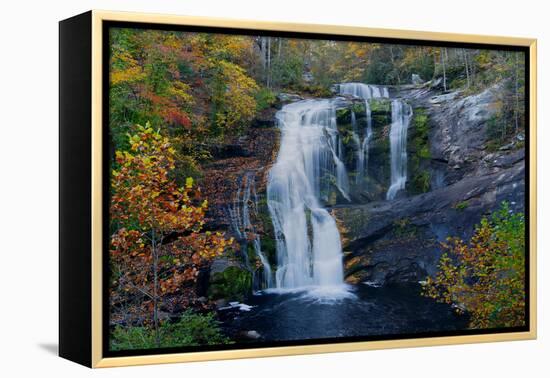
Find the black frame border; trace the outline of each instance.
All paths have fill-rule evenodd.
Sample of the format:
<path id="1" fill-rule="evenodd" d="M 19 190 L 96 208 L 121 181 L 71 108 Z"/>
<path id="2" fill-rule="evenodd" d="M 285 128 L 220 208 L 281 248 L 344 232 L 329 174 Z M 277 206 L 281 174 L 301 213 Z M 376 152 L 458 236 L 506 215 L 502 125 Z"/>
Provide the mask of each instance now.
<path id="1" fill-rule="evenodd" d="M 530 114 L 531 96 L 530 47 L 520 46 L 463 42 L 435 41 L 419 39 L 408 39 L 301 32 L 273 31 L 268 30 L 169 24 L 123 21 L 104 21 L 102 23 L 102 110 L 102 184 L 103 194 L 102 198 L 103 228 L 102 253 L 102 318 L 103 322 L 102 337 L 102 358 L 185 353 L 264 348 L 335 344 L 359 342 L 433 338 L 455 336 L 482 335 L 531 331 L 531 315 L 530 254 L 531 248 L 530 231 L 533 226 L 530 215 L 531 193 L 530 189 L 531 167 L 530 161 L 531 141 L 531 119 Z M 110 45 L 109 28 L 145 29 L 184 32 L 195 32 L 279 37 L 290 38 L 361 42 L 422 46 L 452 47 L 524 52 L 525 74 L 525 194 L 524 211 L 526 223 L 525 236 L 525 327 L 496 328 L 479 330 L 462 330 L 446 332 L 433 332 L 402 334 L 297 340 L 295 341 L 258 342 L 251 343 L 209 346 L 140 349 L 121 351 L 110 351 L 109 346 L 109 320 L 110 316 L 109 293 L 109 234 L 110 171 L 109 138 L 109 75 Z"/>

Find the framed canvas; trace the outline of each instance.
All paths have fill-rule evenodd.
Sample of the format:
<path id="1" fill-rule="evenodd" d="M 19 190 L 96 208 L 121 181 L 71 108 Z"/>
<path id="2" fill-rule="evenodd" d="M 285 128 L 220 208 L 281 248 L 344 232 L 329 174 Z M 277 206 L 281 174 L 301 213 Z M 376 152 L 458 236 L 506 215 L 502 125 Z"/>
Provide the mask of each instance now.
<path id="1" fill-rule="evenodd" d="M 87 366 L 98 367 L 528 339 L 536 338 L 536 40 L 527 39 L 305 24 L 274 23 L 177 16 L 92 11 L 60 22 L 60 356 Z"/>

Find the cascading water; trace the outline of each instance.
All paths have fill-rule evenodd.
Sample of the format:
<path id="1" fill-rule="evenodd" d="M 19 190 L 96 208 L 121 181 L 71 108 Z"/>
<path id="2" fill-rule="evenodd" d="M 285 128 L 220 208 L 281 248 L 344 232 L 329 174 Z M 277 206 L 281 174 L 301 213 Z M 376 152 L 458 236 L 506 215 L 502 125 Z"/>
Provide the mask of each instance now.
<path id="1" fill-rule="evenodd" d="M 360 83 L 343 83 L 339 85 L 339 93 L 345 95 L 351 95 L 365 100 L 365 109 L 367 125 L 366 129 L 361 140 L 359 133 L 356 129 L 355 115 L 352 111 L 353 140 L 357 148 L 356 171 L 356 184 L 359 184 L 367 173 L 368 166 L 369 144 L 372 137 L 372 120 L 370 104 L 368 100 L 374 98 L 389 98 L 389 93 L 387 87 L 382 87 Z"/>
<path id="2" fill-rule="evenodd" d="M 332 296 L 335 291 L 344 292 L 342 252 L 340 237 L 335 221 L 326 209 L 322 207 L 320 200 L 321 193 L 328 184 L 322 179 L 327 173 L 335 177 L 338 189 L 346 198 L 348 185 L 346 169 L 340 158 L 342 149 L 336 125 L 335 108 L 332 100 L 306 100 L 286 105 L 277 114 L 278 124 L 282 133 L 280 147 L 276 162 L 270 171 L 267 189 L 268 205 L 275 232 L 278 261 L 275 284 L 278 289 L 297 289 L 314 287 L 322 292 L 330 292 Z"/>
<path id="3" fill-rule="evenodd" d="M 257 216 L 258 203 L 254 173 L 248 172 L 242 179 L 241 185 L 239 187 L 232 205 L 228 210 L 232 230 L 241 246 L 243 253 L 245 263 L 249 271 L 256 271 L 250 264 L 247 252 L 248 246 L 248 242 L 251 241 L 255 254 L 258 258 L 263 266 L 263 270 L 258 273 L 259 278 L 256 286 L 260 289 L 265 289 L 273 287 L 273 276 L 271 267 L 267 258 L 261 249 L 261 242 L 259 234 L 256 231 L 251 221 L 251 216 Z"/>
<path id="4" fill-rule="evenodd" d="M 281 134 L 281 143 L 276 162 L 270 170 L 267 188 L 268 207 L 274 228 L 277 253 L 277 270 L 273 276 L 268 262 L 261 250 L 259 236 L 255 235 L 252 241 L 256 254 L 264 266 L 263 288 L 290 289 L 300 289 L 319 288 L 332 293 L 334 288 L 344 292 L 342 253 L 340 237 L 335 221 L 321 203 L 335 187 L 345 199 L 349 199 L 348 173 L 342 159 L 344 153 L 342 141 L 336 123 L 336 99 L 302 100 L 286 105 L 276 115 Z M 390 136 L 391 162 L 391 183 L 386 199 L 393 199 L 398 191 L 404 188 L 406 180 L 406 167 L 407 163 L 406 148 L 407 130 L 412 113 L 410 106 L 397 99 L 391 101 L 392 117 Z M 367 169 L 369 142 L 372 136 L 372 120 L 369 99 L 389 96 L 387 88 L 357 83 L 340 84 L 340 93 L 355 96 L 365 100 L 366 129 L 359 130 L 355 112 L 351 111 L 352 137 L 357 146 L 357 174 L 364 175 Z M 243 188 L 239 190 L 240 206 L 234 206 L 233 212 L 241 238 L 251 240 L 243 230 L 253 230 L 250 222 L 249 205 L 251 193 L 255 193 L 252 179 L 247 176 Z"/>
<path id="5" fill-rule="evenodd" d="M 412 108 L 407 104 L 400 100 L 394 99 L 391 104 L 392 118 L 390 133 L 391 175 L 391 183 L 386 196 L 387 200 L 392 200 L 400 190 L 404 189 L 407 179 L 407 132 L 412 114 Z"/>

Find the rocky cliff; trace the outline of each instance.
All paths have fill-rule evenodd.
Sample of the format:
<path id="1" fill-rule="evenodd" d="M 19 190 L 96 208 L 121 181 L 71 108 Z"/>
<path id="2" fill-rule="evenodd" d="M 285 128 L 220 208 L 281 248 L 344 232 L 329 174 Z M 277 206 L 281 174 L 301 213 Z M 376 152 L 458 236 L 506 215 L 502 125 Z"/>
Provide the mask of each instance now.
<path id="1" fill-rule="evenodd" d="M 457 92 L 445 93 L 429 84 L 390 88 L 390 98 L 373 98 L 366 101 L 353 96 L 343 95 L 335 97 L 335 118 L 339 141 L 338 152 L 346 168 L 349 181 L 349 192 L 347 197 L 335 183 L 337 178 L 327 172 L 322 178 L 332 184 L 320 195 L 337 221 L 342 239 L 346 282 L 352 283 L 364 282 L 374 285 L 421 281 L 435 272 L 442 250 L 440 243 L 450 236 L 469 238 L 480 219 L 498 207 L 502 201 L 508 201 L 513 211 L 523 211 L 525 194 L 525 160 L 522 135 L 517 135 L 509 144 L 495 147 L 488 136 L 488 128 L 499 111 L 501 83 L 476 94 Z M 204 293 L 208 292 L 215 297 L 238 298 L 246 291 L 258 286 L 257 278 L 266 265 L 276 270 L 277 260 L 274 237 L 265 194 L 268 173 L 277 155 L 279 135 L 274 114 L 283 104 L 301 100 L 299 95 L 280 94 L 278 103 L 260 114 L 247 133 L 229 144 L 213 149 L 214 161 L 205 167 L 205 179 L 208 198 L 212 198 L 209 228 L 225 230 L 238 238 L 239 253 L 216 260 L 206 276 Z M 404 189 L 399 191 L 393 200 L 386 199 L 391 177 L 389 136 L 392 122 L 392 102 L 395 98 L 411 106 L 412 112 L 406 137 L 407 179 Z M 368 124 L 372 127 L 364 173 L 358 172 L 359 140 L 364 139 Z M 231 216 L 231 208 L 240 213 L 236 206 L 251 213 L 249 224 Z M 229 282 L 240 281 L 239 287 L 230 287 Z M 264 260 L 259 259 L 256 247 L 261 250 Z"/>
<path id="2" fill-rule="evenodd" d="M 412 105 L 414 114 L 409 130 L 407 147 L 408 155 L 408 173 L 406 189 L 393 201 L 384 200 L 373 193 L 374 200 L 361 204 L 339 204 L 333 207 L 332 214 L 337 218 L 343 239 L 345 258 L 346 280 L 351 283 L 366 282 L 376 285 L 404 282 L 418 282 L 434 272 L 441 253 L 440 243 L 450 236 L 469 238 L 480 219 L 498 207 L 502 201 L 508 201 L 513 211 L 523 211 L 525 194 L 525 160 L 522 135 L 518 135 L 512 142 L 499 148 L 492 146 L 487 136 L 488 128 L 500 106 L 498 96 L 500 85 L 496 85 L 478 94 L 468 95 L 456 92 L 441 95 L 428 87 L 403 89 L 395 94 Z M 371 170 L 372 180 L 380 183 L 387 182 L 387 168 L 385 162 L 379 162 L 378 167 Z M 388 155 L 384 148 L 384 142 L 375 139 L 375 146 L 371 151 L 379 160 Z"/>

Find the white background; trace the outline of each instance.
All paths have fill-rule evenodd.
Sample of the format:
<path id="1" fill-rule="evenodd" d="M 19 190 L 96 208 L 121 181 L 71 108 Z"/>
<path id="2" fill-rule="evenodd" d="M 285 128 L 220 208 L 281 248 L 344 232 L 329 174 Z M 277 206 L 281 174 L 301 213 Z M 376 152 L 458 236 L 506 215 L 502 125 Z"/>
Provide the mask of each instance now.
<path id="1" fill-rule="evenodd" d="M 219 0 L 181 0 L 43 1 L 5 0 L 1 2 L 0 23 L 0 202 L 0 375 L 4 377 L 79 377 L 83 376 L 122 377 L 302 377 L 494 377 L 547 376 L 550 372 L 550 348 L 547 307 L 549 278 L 547 250 L 549 246 L 550 212 L 548 191 L 549 135 L 547 124 L 549 114 L 550 14 L 543 0 L 504 1 L 460 0 L 447 1 L 399 0 L 321 1 L 279 0 L 261 1 Z M 534 341 L 407 349 L 155 366 L 109 369 L 93 371 L 56 357 L 57 340 L 58 154 L 58 20 L 92 9 L 137 11 L 308 23 L 319 23 L 481 34 L 538 37 L 539 99 L 538 143 L 539 147 L 539 231 L 538 235 L 539 275 L 539 339 Z"/>

